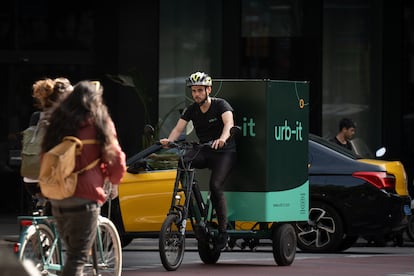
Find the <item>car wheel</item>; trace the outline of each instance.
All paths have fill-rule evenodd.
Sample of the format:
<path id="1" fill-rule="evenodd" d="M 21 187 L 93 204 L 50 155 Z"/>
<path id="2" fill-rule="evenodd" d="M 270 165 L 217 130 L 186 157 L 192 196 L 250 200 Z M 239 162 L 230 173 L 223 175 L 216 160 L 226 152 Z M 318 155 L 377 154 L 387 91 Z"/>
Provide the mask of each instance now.
<path id="1" fill-rule="evenodd" d="M 297 236 L 297 240 L 298 248 L 305 252 L 310 252 L 321 253 L 342 251 L 340 247 L 343 240 L 343 235 L 344 233 L 342 220 L 337 211 L 328 205 L 321 202 L 313 202 L 309 212 L 309 218 L 307 222 L 297 222 L 295 225 Z"/>
<path id="2" fill-rule="evenodd" d="M 121 242 L 121 247 L 123 248 L 130 244 L 133 240 L 133 238 L 125 234 L 125 230 L 124 230 L 119 201 L 119 197 L 117 197 L 111 200 L 111 207 L 110 220 L 113 222 L 117 229 Z M 102 206 L 101 213 L 106 217 L 108 217 L 109 212 L 108 203 L 106 203 Z"/>
<path id="3" fill-rule="evenodd" d="M 133 238 L 125 235 L 120 235 L 121 247 L 123 248 L 129 245 L 133 240 Z"/>
<path id="4" fill-rule="evenodd" d="M 359 237 L 357 236 L 346 236 L 341 242 L 338 248 L 338 251 L 343 251 L 348 249 L 354 245 L 356 241 L 357 241 Z"/>
<path id="5" fill-rule="evenodd" d="M 414 214 L 413 214 L 409 216 L 408 221 L 407 231 L 407 235 L 411 241 L 414 241 Z M 414 210 L 411 211 L 414 212 Z"/>

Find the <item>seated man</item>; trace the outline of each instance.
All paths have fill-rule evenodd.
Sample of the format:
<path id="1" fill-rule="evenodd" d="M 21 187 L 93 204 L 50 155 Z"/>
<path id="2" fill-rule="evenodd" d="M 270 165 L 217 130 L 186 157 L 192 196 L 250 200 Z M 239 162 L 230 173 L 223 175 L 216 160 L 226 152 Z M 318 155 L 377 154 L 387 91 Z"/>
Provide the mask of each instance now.
<path id="1" fill-rule="evenodd" d="M 354 121 L 348 118 L 344 118 L 340 120 L 339 125 L 339 131 L 336 136 L 331 139 L 330 140 L 330 141 L 346 148 L 352 151 L 352 145 L 350 141 L 354 136 L 355 135 L 356 125 Z"/>

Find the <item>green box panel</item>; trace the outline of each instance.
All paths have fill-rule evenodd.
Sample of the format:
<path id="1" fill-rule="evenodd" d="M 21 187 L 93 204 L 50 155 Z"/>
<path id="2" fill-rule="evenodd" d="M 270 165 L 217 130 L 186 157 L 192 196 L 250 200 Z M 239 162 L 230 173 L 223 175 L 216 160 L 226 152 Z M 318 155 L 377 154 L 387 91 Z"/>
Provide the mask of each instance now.
<path id="1" fill-rule="evenodd" d="M 227 180 L 225 188 L 228 202 L 228 212 L 230 220 L 270 222 L 275 221 L 296 221 L 307 220 L 309 204 L 308 157 L 308 116 L 309 112 L 308 83 L 304 82 L 265 80 L 214 80 L 212 96 L 220 97 L 228 100 L 234 109 L 235 124 L 241 127 L 242 133 L 237 142 L 238 160 L 237 165 Z M 209 171 L 201 170 L 198 175 L 199 183 L 203 190 L 208 190 Z"/>
<path id="2" fill-rule="evenodd" d="M 226 196 L 228 207 L 228 219 L 231 221 L 249 221 L 272 222 L 295 221 L 304 221 L 308 219 L 309 202 L 308 199 L 308 181 L 297 188 L 283 191 L 273 192 L 226 192 Z"/>

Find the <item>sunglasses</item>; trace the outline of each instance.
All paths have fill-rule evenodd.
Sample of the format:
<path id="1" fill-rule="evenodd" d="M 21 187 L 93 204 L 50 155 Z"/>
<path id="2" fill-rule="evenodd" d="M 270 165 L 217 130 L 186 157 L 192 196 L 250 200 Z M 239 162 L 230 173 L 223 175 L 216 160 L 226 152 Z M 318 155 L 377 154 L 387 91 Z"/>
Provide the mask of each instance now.
<path id="1" fill-rule="evenodd" d="M 91 81 L 91 82 L 95 87 L 96 91 L 99 91 L 101 87 L 101 85 L 99 81 Z"/>

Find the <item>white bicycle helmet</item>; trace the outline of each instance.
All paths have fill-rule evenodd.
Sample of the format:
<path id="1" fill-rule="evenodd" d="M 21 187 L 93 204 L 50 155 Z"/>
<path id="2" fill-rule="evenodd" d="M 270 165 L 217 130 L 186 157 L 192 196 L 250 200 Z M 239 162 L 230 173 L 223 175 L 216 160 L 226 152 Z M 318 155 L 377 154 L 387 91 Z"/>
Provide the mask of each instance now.
<path id="1" fill-rule="evenodd" d="M 212 78 L 207 74 L 203 72 L 196 72 L 192 74 L 189 77 L 186 82 L 187 87 L 193 86 L 195 85 L 208 86 L 212 86 Z"/>

